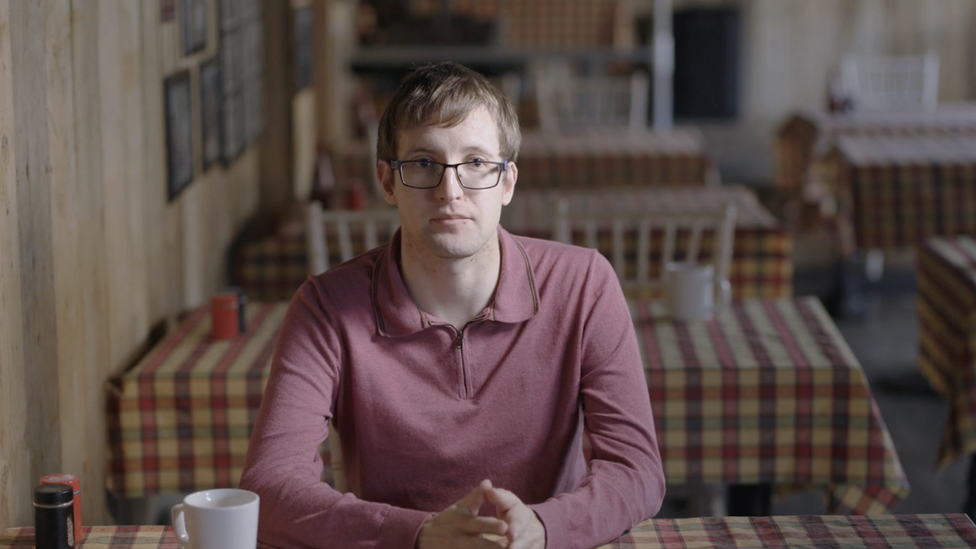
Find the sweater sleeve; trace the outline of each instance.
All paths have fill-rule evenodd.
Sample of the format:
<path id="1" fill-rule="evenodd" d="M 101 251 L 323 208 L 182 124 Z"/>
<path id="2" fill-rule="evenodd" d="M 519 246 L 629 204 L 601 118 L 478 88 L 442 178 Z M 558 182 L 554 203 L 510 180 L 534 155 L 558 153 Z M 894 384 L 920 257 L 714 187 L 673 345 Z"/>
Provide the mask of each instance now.
<path id="1" fill-rule="evenodd" d="M 584 426 L 592 448 L 589 473 L 576 489 L 531 506 L 546 528 L 548 548 L 589 548 L 604 544 L 619 536 L 642 520 L 653 517 L 660 509 L 665 491 L 664 475 L 656 438 L 647 386 L 631 315 L 617 278 L 606 260 L 594 251 L 580 313 L 582 323 L 580 396 L 583 404 Z"/>
<path id="2" fill-rule="evenodd" d="M 421 526 L 429 513 L 361 500 L 351 493 L 340 493 L 321 480 L 323 465 L 317 449 L 328 436 L 328 426 L 340 382 L 341 346 L 328 314 L 321 305 L 314 283 L 305 283 L 291 302 L 280 330 L 268 382 L 250 441 L 239 487 L 256 492 L 260 497 L 259 540 L 281 549 L 367 546 L 410 549 L 414 547 Z"/>

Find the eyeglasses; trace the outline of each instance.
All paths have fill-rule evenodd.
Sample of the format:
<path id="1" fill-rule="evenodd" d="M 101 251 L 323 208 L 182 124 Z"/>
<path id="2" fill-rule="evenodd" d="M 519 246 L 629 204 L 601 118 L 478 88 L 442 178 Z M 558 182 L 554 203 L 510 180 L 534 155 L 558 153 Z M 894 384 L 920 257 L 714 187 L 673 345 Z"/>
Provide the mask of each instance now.
<path id="1" fill-rule="evenodd" d="M 393 169 L 398 170 L 403 184 L 408 187 L 422 189 L 429 189 L 437 187 L 443 179 L 443 175 L 447 168 L 455 168 L 456 175 L 461 186 L 467 189 L 480 190 L 490 189 L 498 185 L 502 173 L 508 170 L 509 160 L 498 162 L 479 160 L 470 161 L 453 164 L 447 164 L 425 159 L 420 160 L 404 161 L 391 160 L 390 164 Z"/>

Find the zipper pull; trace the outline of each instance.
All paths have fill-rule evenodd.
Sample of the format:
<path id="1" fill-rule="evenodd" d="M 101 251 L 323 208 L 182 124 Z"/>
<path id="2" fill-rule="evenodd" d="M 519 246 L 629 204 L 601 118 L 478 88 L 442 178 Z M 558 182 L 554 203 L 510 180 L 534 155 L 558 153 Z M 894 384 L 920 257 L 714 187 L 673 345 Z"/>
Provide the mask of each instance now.
<path id="1" fill-rule="evenodd" d="M 463 331 L 459 330 L 458 333 L 457 337 L 456 342 L 457 349 L 462 349 L 463 345 Z"/>

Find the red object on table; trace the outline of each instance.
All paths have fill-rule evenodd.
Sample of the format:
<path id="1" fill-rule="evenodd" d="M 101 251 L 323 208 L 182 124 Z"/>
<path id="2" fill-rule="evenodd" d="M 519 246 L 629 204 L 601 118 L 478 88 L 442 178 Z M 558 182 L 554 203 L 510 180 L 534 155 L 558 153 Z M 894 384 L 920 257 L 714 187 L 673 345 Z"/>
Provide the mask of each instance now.
<path id="1" fill-rule="evenodd" d="M 239 336 L 239 297 L 237 293 L 220 293 L 211 297 L 211 337 L 214 339 L 233 339 Z"/>
<path id="2" fill-rule="evenodd" d="M 62 484 L 71 486 L 73 493 L 73 519 L 74 535 L 75 539 L 80 539 L 82 535 L 81 504 L 81 497 L 80 478 L 76 475 L 64 473 L 45 475 L 40 480 L 40 484 Z"/>

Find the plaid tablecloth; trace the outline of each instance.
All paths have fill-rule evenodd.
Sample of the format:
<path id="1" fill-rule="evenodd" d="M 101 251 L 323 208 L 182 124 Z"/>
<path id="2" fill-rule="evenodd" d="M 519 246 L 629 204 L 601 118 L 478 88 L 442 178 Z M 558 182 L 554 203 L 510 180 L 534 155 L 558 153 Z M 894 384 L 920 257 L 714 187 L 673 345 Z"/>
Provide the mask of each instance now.
<path id="1" fill-rule="evenodd" d="M 740 301 L 708 322 L 683 324 L 670 321 L 660 301 L 634 300 L 632 310 L 644 361 L 667 480 L 678 483 L 773 483 L 782 491 L 815 486 L 827 486 L 826 509 L 840 513 L 874 513 L 889 510 L 907 491 L 907 484 L 889 436 L 873 400 L 859 364 L 815 298 Z M 109 491 L 131 498 L 216 487 L 237 486 L 270 364 L 270 358 L 286 303 L 252 303 L 248 305 L 248 332 L 234 341 L 211 341 L 207 308 L 192 312 L 175 332 L 160 343 L 130 371 L 109 382 Z M 326 464 L 331 460 L 325 445 L 321 450 Z M 324 479 L 331 480 L 331 468 L 325 467 Z"/>
<path id="2" fill-rule="evenodd" d="M 916 258 L 918 290 L 917 307 L 919 322 L 919 369 L 935 389 L 948 397 L 950 408 L 937 461 L 941 468 L 966 455 L 976 453 L 976 239 L 969 236 L 932 237 L 919 246 Z"/>
<path id="3" fill-rule="evenodd" d="M 853 246 L 859 248 L 895 249 L 914 246 L 930 235 L 976 234 L 976 135 L 947 137 L 920 136 L 904 137 L 842 137 L 819 165 L 819 177 L 825 191 L 838 197 L 841 215 L 852 227 Z"/>
<path id="4" fill-rule="evenodd" d="M 826 153 L 839 136 L 859 136 L 889 137 L 917 135 L 941 136 L 964 135 L 976 135 L 976 103 L 941 104 L 935 111 L 879 111 L 848 114 L 832 114 L 821 111 L 807 110 L 790 115 L 780 126 L 775 137 L 774 146 L 776 161 L 776 185 L 799 192 L 803 187 L 814 161 Z"/>
<path id="5" fill-rule="evenodd" d="M 518 0 L 448 0 L 447 5 L 450 13 L 474 16 L 484 20 L 504 17 L 506 43 L 516 47 L 534 46 L 557 47 L 587 47 L 612 45 L 614 40 L 615 12 L 618 8 L 617 2 L 610 0 L 536 0 L 532 1 Z M 414 14 L 439 15 L 443 7 L 443 0 L 408 0 Z"/>
<path id="6" fill-rule="evenodd" d="M 519 171 L 519 189 L 554 188 L 596 188 L 626 186 L 648 187 L 667 186 L 703 186 L 717 178 L 701 132 L 694 127 L 678 127 L 667 133 L 650 132 L 637 136 L 622 132 L 602 132 L 598 131 L 555 135 L 525 131 L 517 163 Z"/>
<path id="7" fill-rule="evenodd" d="M 650 519 L 639 524 L 616 540 L 596 549 L 671 549 L 677 547 L 688 549 L 806 548 L 861 549 L 867 547 L 945 549 L 970 548 L 976 546 L 976 527 L 966 514 L 930 514 L 926 515 L 841 516 L 712 517 L 677 519 Z M 87 535 L 76 547 L 83 549 L 179 549 L 172 528 L 159 526 L 86 527 Z M 31 549 L 34 539 L 33 528 L 7 528 L 0 537 L 0 547 L 15 549 Z"/>
<path id="8" fill-rule="evenodd" d="M 620 211 L 637 210 L 654 213 L 697 213 L 721 210 L 729 201 L 736 206 L 736 221 L 730 279 L 734 298 L 763 297 L 792 297 L 792 239 L 790 234 L 770 212 L 763 207 L 750 189 L 736 184 L 713 187 L 681 188 L 670 187 L 545 190 L 529 188 L 517 188 L 515 197 L 510 205 L 503 209 L 502 225 L 514 233 L 543 238 L 551 238 L 553 233 L 553 209 L 558 196 L 569 199 L 570 211 Z M 653 276 L 660 268 L 662 235 L 652 235 L 652 258 L 650 266 Z M 713 251 L 713 232 L 707 231 L 703 237 L 700 250 L 702 261 L 710 261 Z M 680 239 L 687 238 L 688 234 L 679 234 L 678 249 L 684 249 L 680 244 Z M 637 235 L 624 235 L 632 242 Z M 636 265 L 636 255 L 629 258 Z"/>
<path id="9" fill-rule="evenodd" d="M 549 208 L 555 192 L 566 193 L 574 203 L 580 202 L 588 207 L 610 208 L 638 207 L 651 211 L 673 212 L 678 211 L 693 212 L 720 208 L 727 200 L 735 203 L 737 209 L 733 256 L 730 269 L 730 276 L 734 298 L 792 296 L 792 236 L 758 201 L 750 190 L 741 186 L 727 185 L 714 187 L 674 188 L 666 187 L 545 190 L 519 186 L 511 204 L 503 209 L 502 225 L 512 232 L 551 239 L 552 233 Z M 253 240 L 243 242 L 231 253 L 231 283 L 244 288 L 250 298 L 257 300 L 289 300 L 309 273 L 304 224 L 295 208 L 295 215 L 284 220 L 274 232 Z M 711 236 L 709 232 L 701 245 L 705 260 L 711 255 Z M 338 253 L 338 246 L 330 245 L 329 250 Z M 330 263 L 338 264 L 340 258 L 336 255 Z"/>
<path id="10" fill-rule="evenodd" d="M 667 133 L 649 132 L 637 136 L 623 132 L 581 132 L 568 135 L 552 135 L 525 131 L 517 163 L 519 171 L 519 189 L 540 188 L 590 188 L 610 186 L 639 186 L 643 187 L 667 185 L 702 186 L 717 177 L 702 134 L 698 129 L 691 127 L 678 127 Z M 332 162 L 337 188 L 347 188 L 353 180 L 372 182 L 374 170 L 366 143 L 362 141 L 350 141 L 333 153 Z"/>
<path id="11" fill-rule="evenodd" d="M 197 309 L 185 319 L 176 331 L 161 342 L 132 369 L 108 382 L 109 470 L 106 487 L 114 493 L 133 498 L 162 493 L 186 492 L 215 487 L 234 487 L 238 485 L 249 440 L 270 368 L 270 358 L 288 304 L 252 302 L 246 306 L 247 333 L 233 340 L 211 340 L 210 335 L 210 318 L 208 307 Z"/>
<path id="12" fill-rule="evenodd" d="M 819 301 L 812 297 L 789 299 L 755 299 L 736 302 L 707 322 L 684 323 L 670 320 L 661 301 L 637 300 L 630 302 L 646 372 L 666 479 L 679 484 L 747 484 L 772 483 L 779 493 L 816 486 L 825 486 L 825 506 L 829 513 L 886 513 L 907 495 L 908 484 L 891 439 L 871 393 L 862 368 Z"/>

